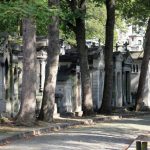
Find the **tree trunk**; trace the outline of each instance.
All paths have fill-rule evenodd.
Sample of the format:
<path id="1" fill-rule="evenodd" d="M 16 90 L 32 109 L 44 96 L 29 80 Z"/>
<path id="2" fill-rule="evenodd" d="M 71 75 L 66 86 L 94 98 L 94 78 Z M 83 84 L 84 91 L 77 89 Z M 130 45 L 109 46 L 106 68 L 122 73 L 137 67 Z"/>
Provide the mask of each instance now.
<path id="1" fill-rule="evenodd" d="M 111 105 L 112 95 L 113 77 L 113 59 L 112 61 L 113 53 L 113 43 L 114 33 L 115 15 L 115 0 L 106 0 L 107 17 L 106 26 L 106 31 L 105 48 L 105 74 L 104 89 L 103 96 L 102 105 L 99 112 L 109 114 L 112 110 Z"/>
<path id="2" fill-rule="evenodd" d="M 17 118 L 16 122 L 21 125 L 31 126 L 35 122 L 36 116 L 35 116 L 36 98 L 36 49 L 35 45 L 36 39 L 35 35 L 36 31 L 34 22 L 33 20 L 28 18 L 24 18 L 23 21 L 23 76 L 22 83 L 21 100 L 21 104 L 19 112 Z"/>
<path id="3" fill-rule="evenodd" d="M 149 61 L 150 55 L 150 20 L 149 18 L 147 29 L 145 36 L 145 41 L 144 54 L 142 62 L 140 75 L 138 87 L 136 98 L 136 111 L 140 111 L 142 109 L 143 103 L 144 90 L 146 78 L 147 74 Z"/>
<path id="4" fill-rule="evenodd" d="M 76 18 L 76 33 L 75 31 L 76 36 L 77 48 L 79 52 L 80 58 L 81 77 L 82 87 L 82 105 L 83 115 L 91 115 L 93 112 L 93 107 L 92 92 L 91 85 L 90 74 L 88 62 L 88 50 L 85 45 L 85 18 L 82 16 L 78 18 Z M 85 14 L 86 10 L 85 6 L 85 2 L 84 2 L 81 7 L 83 8 L 79 8 L 82 10 L 82 14 Z"/>
<path id="5" fill-rule="evenodd" d="M 44 88 L 43 94 L 42 105 L 41 110 L 39 115 L 39 119 L 42 120 L 49 122 L 51 122 L 53 121 L 53 117 L 55 100 L 55 91 L 57 75 L 59 62 L 60 47 L 59 46 L 59 29 L 58 27 L 59 21 L 57 16 L 53 16 L 53 17 L 49 19 L 51 19 L 51 23 L 48 28 L 49 35 L 48 37 L 49 41 L 47 54 L 48 54 L 47 62 L 46 66 L 46 70 Z M 59 4 L 59 0 L 49 0 L 49 6 L 51 7 L 56 6 L 57 8 Z"/>
<path id="6" fill-rule="evenodd" d="M 91 84 L 89 67 L 88 62 L 88 51 L 86 48 L 85 41 L 86 43 L 85 36 L 85 20 L 86 8 L 86 4 L 85 0 L 78 0 L 80 1 L 74 0 L 66 0 L 67 3 L 73 13 L 76 14 L 76 12 L 80 12 L 80 13 L 77 17 L 75 14 L 75 25 L 70 23 L 71 22 L 67 22 L 68 27 L 75 33 L 77 45 L 77 50 L 79 51 L 80 59 L 81 78 L 82 94 L 82 105 L 83 115 L 89 115 L 93 114 L 93 106 L 92 93 Z"/>

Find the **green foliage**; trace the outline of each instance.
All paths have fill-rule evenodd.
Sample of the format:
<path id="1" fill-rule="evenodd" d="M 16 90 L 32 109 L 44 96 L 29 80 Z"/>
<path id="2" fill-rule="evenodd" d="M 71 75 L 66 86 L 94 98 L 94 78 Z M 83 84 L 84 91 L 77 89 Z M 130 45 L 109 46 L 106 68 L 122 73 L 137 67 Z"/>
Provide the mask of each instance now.
<path id="1" fill-rule="evenodd" d="M 106 10 L 104 5 L 101 5 L 100 7 L 96 5 L 98 3 L 88 3 L 87 8 L 86 26 L 86 37 L 89 39 L 96 38 L 100 39 L 100 40 L 103 44 L 105 40 L 105 30 L 106 14 Z"/>
<path id="2" fill-rule="evenodd" d="M 100 40 L 104 45 L 105 41 L 105 33 L 106 15 L 106 8 L 104 2 L 106 1 L 102 0 L 91 0 L 86 3 L 87 5 L 85 20 L 86 28 L 86 39 L 91 39 L 95 38 L 100 39 Z M 75 13 L 70 10 L 66 2 L 66 0 L 62 0 L 61 3 L 61 14 L 60 16 L 62 21 L 61 22 L 61 36 L 69 41 L 69 43 L 74 44 L 75 44 L 75 38 L 74 34 L 67 25 L 68 23 L 73 25 L 74 27 L 75 25 L 75 17 L 79 17 L 77 16 L 81 14 L 79 13 Z M 116 16 L 116 23 L 115 28 L 125 31 L 125 26 L 123 23 L 122 18 L 120 12 L 117 11 Z M 115 31 L 115 38 L 114 43 L 116 42 L 117 38 L 117 34 Z"/>
<path id="3" fill-rule="evenodd" d="M 69 43 L 72 45 L 75 45 L 75 35 L 71 28 L 68 27 L 68 24 L 70 24 L 74 26 L 75 26 L 75 18 L 76 14 L 75 16 L 74 14 L 70 9 L 66 1 L 67 0 L 64 0 L 60 1 L 60 10 L 61 10 L 59 15 L 60 17 L 60 32 L 61 30 L 60 34 L 61 38 L 65 39 Z"/>
<path id="4" fill-rule="evenodd" d="M 29 1 L 17 0 L 15 1 L 11 1 L 7 2 L 5 1 L 2 3 L 1 1 L 0 8 L 0 18 L 1 26 L 0 30 L 2 31 L 6 31 L 10 33 L 13 32 L 18 32 L 18 26 L 20 26 L 20 21 L 21 23 L 22 18 L 26 17 L 30 17 L 34 18 L 37 23 L 38 33 L 39 34 L 40 34 L 46 31 L 45 27 L 50 21 L 50 15 L 54 15 L 57 12 L 56 8 L 53 8 L 49 9 L 47 5 L 47 1 L 45 0 L 35 0 Z"/>
<path id="5" fill-rule="evenodd" d="M 150 15 L 150 1 L 148 0 L 118 0 L 117 3 L 117 8 L 125 19 L 135 24 L 137 24 L 144 25 L 147 19 Z"/>
<path id="6" fill-rule="evenodd" d="M 93 0 L 88 1 L 87 3 L 87 7 L 86 12 L 87 12 L 85 16 L 80 12 L 80 9 L 77 9 L 75 12 L 71 11 L 66 2 L 66 0 L 62 0 L 61 3 L 61 12 L 62 12 L 60 16 L 61 20 L 61 30 L 63 31 L 61 35 L 63 38 L 67 39 L 68 42 L 74 45 L 75 43 L 75 36 L 73 31 L 72 30 L 72 26 L 75 26 L 75 18 L 81 17 L 85 17 L 86 25 L 86 39 L 98 38 L 101 39 L 102 42 L 104 42 L 105 36 L 105 27 L 106 13 L 104 5 L 100 5 L 103 7 L 98 6 L 96 2 L 93 2 Z M 71 25 L 69 28 L 68 24 Z"/>
<path id="7" fill-rule="evenodd" d="M 95 3 L 91 2 L 92 3 L 87 3 L 87 17 L 88 15 L 86 22 L 87 34 L 87 38 L 95 38 L 93 37 L 99 38 L 102 43 L 106 42 L 105 41 L 105 31 L 106 17 L 106 8 L 104 2 L 106 1 L 102 0 L 95 0 Z M 115 29 L 121 29 L 120 30 L 122 31 L 126 31 L 126 27 L 122 17 L 119 11 L 116 11 L 116 20 Z M 116 43 L 118 36 L 117 38 L 117 34 L 116 30 L 115 30 L 114 37 L 114 43 Z"/>
<path id="8" fill-rule="evenodd" d="M 4 1 L 0 3 L 0 21 L 1 23 L 0 28 L 0 32 L 2 31 L 6 31 L 9 33 L 19 32 L 19 28 L 21 23 L 22 18 L 27 17 L 31 17 L 35 19 L 37 27 L 37 35 L 47 35 L 47 27 L 50 22 L 50 16 L 53 15 L 59 15 L 60 17 L 60 32 L 61 38 L 66 39 L 70 43 L 74 45 L 75 43 L 75 36 L 73 31 L 68 27 L 68 23 L 74 26 L 75 26 L 75 18 L 84 16 L 79 9 L 73 12 L 71 11 L 66 2 L 66 0 L 61 0 L 60 3 L 60 10 L 57 10 L 55 7 L 50 9 L 48 7 L 47 0 L 30 0 L 26 1 L 22 0 L 17 0 L 11 1 Z M 86 24 L 86 39 L 99 38 L 103 44 L 105 41 L 105 31 L 106 13 L 106 9 L 104 4 L 105 0 L 89 0 L 87 3 L 87 12 L 85 16 Z M 141 13 L 141 18 L 146 18 L 147 15 L 150 9 L 148 9 L 149 7 L 149 0 L 145 0 L 143 4 L 142 0 L 118 0 L 117 3 L 117 9 L 120 11 L 117 11 L 116 16 L 116 28 L 120 29 L 125 30 L 125 28 L 122 22 L 121 13 L 119 12 L 122 12 L 122 16 L 126 18 L 130 18 L 133 16 L 139 16 L 140 14 L 137 10 L 135 14 L 135 9 L 140 9 L 140 12 L 147 12 L 145 13 Z M 136 5 L 139 1 L 143 5 Z M 115 39 L 117 39 L 117 34 L 115 34 Z M 132 8 L 135 7 L 134 9 Z"/>

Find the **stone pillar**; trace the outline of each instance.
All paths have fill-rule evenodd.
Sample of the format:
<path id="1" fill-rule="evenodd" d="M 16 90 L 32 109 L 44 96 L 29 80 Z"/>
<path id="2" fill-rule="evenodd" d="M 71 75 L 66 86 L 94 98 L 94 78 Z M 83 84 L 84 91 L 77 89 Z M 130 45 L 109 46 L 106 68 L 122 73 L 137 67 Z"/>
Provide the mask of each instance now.
<path id="1" fill-rule="evenodd" d="M 55 118 L 60 117 L 60 113 L 59 115 L 57 108 L 57 103 L 54 104 L 54 108 L 53 117 Z"/>
<path id="2" fill-rule="evenodd" d="M 17 56 L 11 54 L 10 59 L 10 63 L 9 68 L 10 72 L 9 77 L 10 75 L 10 96 L 11 112 L 11 116 L 13 117 L 18 113 L 19 109 L 18 94 L 18 57 L 15 57 Z"/>
<path id="3" fill-rule="evenodd" d="M 3 100 L 3 69 L 0 63 L 0 100 Z"/>
<path id="4" fill-rule="evenodd" d="M 41 60 L 40 63 L 40 91 L 43 91 L 45 78 L 45 68 L 46 64 L 45 60 Z"/>
<path id="5" fill-rule="evenodd" d="M 9 63 L 7 59 L 6 58 L 4 69 L 5 70 L 4 73 L 4 83 L 5 97 L 4 95 L 6 102 L 6 114 L 7 112 L 9 116 L 11 113 L 11 108 L 10 93 L 11 80 L 10 77 L 11 71 L 10 70 L 11 66 L 9 66 Z"/>
<path id="6" fill-rule="evenodd" d="M 14 111 L 14 106 L 13 108 L 14 104 L 14 64 L 13 64 L 11 59 L 11 63 L 9 67 L 10 67 L 10 75 L 9 73 L 10 77 L 10 100 L 11 108 L 11 112 L 10 112 L 12 117 L 13 117 Z"/>
<path id="7" fill-rule="evenodd" d="M 73 76 L 72 80 L 73 84 L 72 91 L 72 104 L 73 112 L 76 112 L 78 106 L 77 103 L 77 97 L 76 99 L 77 95 L 77 81 L 78 81 L 77 77 L 77 73 Z"/>
<path id="8" fill-rule="evenodd" d="M 116 107 L 122 107 L 122 74 L 121 76 L 122 73 L 121 72 L 117 72 L 117 76 L 116 83 L 117 88 L 116 95 L 117 95 L 116 98 Z"/>
<path id="9" fill-rule="evenodd" d="M 19 90 L 18 77 L 19 76 L 18 73 L 18 65 L 16 64 L 14 68 L 14 96 L 13 103 L 14 111 L 14 115 L 16 115 L 19 110 L 19 106 L 20 104 L 18 96 L 19 94 Z"/>
<path id="10" fill-rule="evenodd" d="M 99 93 L 100 89 L 100 68 L 97 72 L 97 102 L 96 106 L 97 104 L 97 109 L 101 108 L 100 107 L 100 91 Z"/>
<path id="11" fill-rule="evenodd" d="M 103 95 L 104 85 L 104 79 L 105 73 L 103 69 L 100 69 L 100 72 L 99 79 L 100 77 L 99 82 L 100 80 L 99 89 L 99 98 L 98 109 L 100 109 L 102 102 Z"/>
<path id="12" fill-rule="evenodd" d="M 93 59 L 93 69 L 94 67 L 93 71 L 92 86 L 92 92 L 93 100 L 94 108 L 97 110 L 99 110 L 101 106 L 102 102 L 103 95 L 104 81 L 104 59 L 103 52 L 100 52 L 100 57 L 96 59 Z"/>
<path id="13" fill-rule="evenodd" d="M 123 98 L 123 105 L 126 105 L 126 79 L 125 75 L 126 77 L 125 72 L 124 70 L 122 77 L 122 84 Z"/>
<path id="14" fill-rule="evenodd" d="M 127 99 L 127 103 L 130 104 L 131 103 L 130 98 L 131 96 L 130 85 L 131 87 L 130 83 L 131 79 L 130 78 L 130 72 L 128 70 L 126 73 L 126 81 L 127 79 L 126 84 L 127 84 L 126 87 L 127 92 L 126 95 Z"/>
<path id="15" fill-rule="evenodd" d="M 82 111 L 82 106 L 81 91 L 81 82 L 80 71 L 80 67 L 78 66 L 76 66 L 76 89 L 75 104 L 76 104 L 75 108 L 75 112 L 76 116 L 82 116 L 83 112 Z"/>
<path id="16" fill-rule="evenodd" d="M 115 94 L 114 98 L 115 96 L 114 105 L 115 107 L 119 107 L 117 106 L 118 102 L 118 78 L 117 80 L 118 76 L 117 77 L 118 73 L 119 72 L 115 71 L 115 81 L 114 81 L 115 83 L 114 87 L 115 85 L 115 93 L 113 94 Z"/>
<path id="17" fill-rule="evenodd" d="M 73 112 L 72 103 L 72 84 L 71 79 L 68 79 L 66 82 L 65 90 L 66 96 L 65 100 L 66 98 L 65 104 L 66 108 L 66 112 Z"/>
<path id="18" fill-rule="evenodd" d="M 100 70 L 96 69 L 98 70 L 94 70 L 92 73 L 92 93 L 93 99 L 94 109 L 97 110 L 98 110 L 100 106 L 100 101 L 99 103 L 100 97 Z"/>
<path id="19" fill-rule="evenodd" d="M 117 96 L 118 92 L 117 94 L 117 73 L 115 68 L 113 75 L 113 89 L 112 93 L 113 91 L 112 96 L 112 106 L 116 107 L 114 106 L 116 106 Z"/>
<path id="20" fill-rule="evenodd" d="M 6 102 L 4 96 L 5 96 L 4 93 L 4 66 L 3 68 L 2 64 L 0 64 L 0 115 L 1 113 L 6 111 Z"/>
<path id="21" fill-rule="evenodd" d="M 113 89 L 114 87 L 113 93 L 114 97 L 113 95 L 114 99 L 112 103 L 112 106 L 117 107 L 116 105 L 118 96 L 118 92 L 117 83 L 117 71 L 115 69 L 114 76 L 114 80 L 113 78 L 114 82 L 113 80 L 114 85 L 112 86 L 114 86 Z"/>

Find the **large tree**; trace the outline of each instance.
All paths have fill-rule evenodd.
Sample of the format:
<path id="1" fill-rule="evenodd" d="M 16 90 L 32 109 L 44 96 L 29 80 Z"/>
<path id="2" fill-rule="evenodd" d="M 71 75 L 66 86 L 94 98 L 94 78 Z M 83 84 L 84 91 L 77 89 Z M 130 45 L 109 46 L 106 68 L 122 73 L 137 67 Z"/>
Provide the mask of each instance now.
<path id="1" fill-rule="evenodd" d="M 83 114 L 85 115 L 89 115 L 93 113 L 93 104 L 92 95 L 91 84 L 89 67 L 88 62 L 88 50 L 86 47 L 85 42 L 86 44 L 85 31 L 85 25 L 86 7 L 86 1 L 84 0 L 66 0 L 67 3 L 69 7 L 68 12 L 65 14 L 70 14 L 71 17 L 72 15 L 72 19 L 64 20 L 66 21 L 65 23 L 75 34 L 76 43 L 78 52 L 79 52 L 80 62 L 81 75 L 81 79 L 82 85 L 81 83 L 82 89 L 82 106 Z"/>
<path id="2" fill-rule="evenodd" d="M 15 32 L 17 33 L 21 31 L 16 30 L 20 24 L 20 20 L 22 20 L 23 30 L 23 36 L 22 40 L 23 46 L 23 78 L 20 105 L 20 109 L 18 114 L 16 117 L 16 122 L 21 125 L 26 125 L 28 126 L 33 125 L 36 119 L 35 111 L 36 105 L 36 76 L 37 78 L 36 71 L 36 27 L 36 21 L 42 18 L 48 18 L 48 17 L 51 13 L 51 12 L 46 5 L 45 7 L 45 2 L 39 0 L 37 1 L 33 1 L 27 0 L 29 1 L 22 1 L 24 0 L 16 1 L 18 0 L 13 1 L 9 0 L 11 1 L 4 1 L 0 6 L 0 13 L 1 29 L 6 31 L 10 33 Z M 22 42 L 20 41 L 14 37 L 13 37 L 15 39 L 14 42 Z M 40 21 L 44 21 L 48 22 L 48 19 L 44 19 Z"/>
<path id="3" fill-rule="evenodd" d="M 59 46 L 59 29 L 58 27 L 59 23 L 59 19 L 57 14 L 55 14 L 50 18 L 51 20 L 51 22 L 48 27 L 48 37 L 49 43 L 48 41 L 48 46 L 47 55 L 48 53 L 46 68 L 45 81 L 43 94 L 42 105 L 41 110 L 39 115 L 39 119 L 42 120 L 49 122 L 51 122 L 53 121 L 53 117 L 55 100 L 55 91 L 57 75 L 59 62 L 60 47 Z M 59 0 L 48 0 L 48 5 L 51 9 L 52 8 L 54 7 L 58 9 L 59 7 Z"/>
<path id="4" fill-rule="evenodd" d="M 22 83 L 21 100 L 21 104 L 19 112 L 17 118 L 17 123 L 21 124 L 22 125 L 27 125 L 27 126 L 35 124 L 34 123 L 36 118 L 35 114 L 36 98 L 36 49 L 35 45 L 36 39 L 35 33 L 36 33 L 34 20 L 30 18 L 24 18 L 23 21 L 23 78 Z"/>
<path id="5" fill-rule="evenodd" d="M 143 105 L 144 90 L 145 86 L 146 79 L 148 68 L 150 56 L 150 19 L 149 19 L 146 32 L 145 37 L 144 55 L 143 58 L 141 66 L 141 71 L 140 75 L 138 88 L 136 98 L 136 111 L 140 111 L 142 109 Z"/>
<path id="6" fill-rule="evenodd" d="M 147 29 L 145 34 L 144 49 L 144 53 L 141 66 L 141 70 L 140 75 L 138 87 L 136 97 L 136 102 L 135 107 L 136 111 L 140 111 L 143 107 L 144 94 L 145 88 L 146 76 L 147 76 L 149 60 L 150 56 L 150 18 L 149 20 L 150 14 L 150 4 L 149 0 L 136 0 L 132 1 L 128 0 L 120 0 L 118 7 L 122 13 L 125 18 L 126 18 L 132 23 L 139 25 L 143 25 L 144 26 L 146 22 L 147 24 Z M 148 20 L 148 24 L 147 22 Z"/>
<path id="7" fill-rule="evenodd" d="M 82 91 L 82 104 L 83 114 L 85 115 L 89 115 L 93 113 L 93 105 L 92 94 L 91 85 L 90 74 L 88 62 L 88 51 L 85 45 L 86 41 L 85 40 L 85 19 L 86 7 L 85 0 L 81 1 L 79 1 L 76 7 L 78 7 L 78 8 L 80 12 L 83 16 L 78 17 L 75 19 L 76 23 L 76 30 L 75 30 L 77 46 L 77 50 L 79 51 L 80 57 L 80 63 L 81 73 Z"/>
<path id="8" fill-rule="evenodd" d="M 35 113 L 36 99 L 36 45 L 35 47 L 36 41 L 36 31 L 34 19 L 29 15 L 21 14 L 25 16 L 23 16 L 23 59 L 23 76 L 21 96 L 21 101 L 19 113 L 18 113 L 16 122 L 20 125 L 24 125 L 29 126 L 33 125 L 36 119 Z M 2 7 L 3 11 L 1 15 L 1 19 L 2 21 L 5 20 L 5 22 L 8 18 L 4 14 L 8 12 L 7 8 L 9 9 L 10 13 L 9 11 L 8 15 L 12 15 L 10 12 L 13 11 L 17 8 L 18 5 L 14 5 L 12 1 L 5 1 L 1 4 L 3 5 Z M 13 26 L 16 23 L 18 14 L 15 14 L 14 12 L 14 19 Z M 14 3 L 19 4 L 16 0 Z M 27 4 L 26 1 L 25 4 Z"/>
<path id="9" fill-rule="evenodd" d="M 105 46 L 104 52 L 105 56 L 105 72 L 104 89 L 102 103 L 100 110 L 101 113 L 111 113 L 112 110 L 111 105 L 112 95 L 113 77 L 113 58 L 112 60 L 113 54 L 113 44 L 114 34 L 115 16 L 115 0 L 107 0 L 105 1 L 107 12 L 106 29 Z"/>
<path id="10" fill-rule="evenodd" d="M 140 75 L 138 87 L 136 97 L 136 111 L 138 111 L 142 110 L 143 106 L 144 95 L 145 87 L 146 78 L 148 70 L 149 61 L 150 57 L 150 4 L 149 0 L 141 1 L 143 0 L 136 0 L 135 2 L 134 0 L 133 6 L 132 4 L 133 10 L 137 9 L 139 10 L 134 12 L 136 12 L 134 17 L 135 17 L 136 20 L 138 20 L 138 22 L 143 22 L 144 25 L 146 19 L 147 21 L 148 19 L 147 29 L 145 34 L 144 49 L 144 53 L 141 66 L 141 70 Z M 141 12 L 143 13 L 140 13 Z"/>

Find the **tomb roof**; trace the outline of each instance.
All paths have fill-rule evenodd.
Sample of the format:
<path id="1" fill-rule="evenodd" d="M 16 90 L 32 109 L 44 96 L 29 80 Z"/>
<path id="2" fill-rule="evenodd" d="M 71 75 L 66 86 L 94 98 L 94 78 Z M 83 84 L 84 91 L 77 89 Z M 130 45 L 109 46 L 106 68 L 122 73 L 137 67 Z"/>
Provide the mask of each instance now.
<path id="1" fill-rule="evenodd" d="M 123 59 L 123 54 L 119 51 L 115 52 L 113 52 L 113 58 L 114 62 L 115 60 L 119 61 L 123 61 L 124 57 Z"/>
<path id="2" fill-rule="evenodd" d="M 130 52 L 132 58 L 135 59 L 142 59 L 143 57 L 144 51 L 133 51 L 135 52 Z"/>

